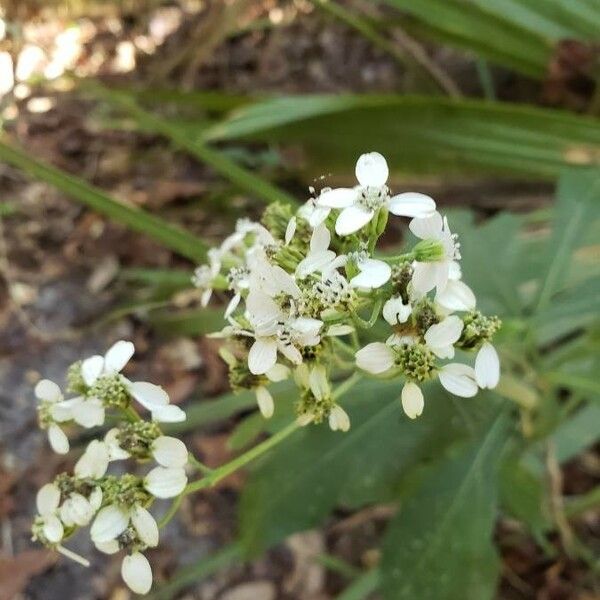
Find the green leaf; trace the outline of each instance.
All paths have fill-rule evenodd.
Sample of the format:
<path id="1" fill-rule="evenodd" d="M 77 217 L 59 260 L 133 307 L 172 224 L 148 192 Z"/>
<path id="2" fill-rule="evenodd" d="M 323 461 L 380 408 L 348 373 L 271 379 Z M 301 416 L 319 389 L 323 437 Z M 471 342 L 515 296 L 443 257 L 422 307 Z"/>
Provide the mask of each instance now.
<path id="1" fill-rule="evenodd" d="M 541 310 L 547 306 L 553 294 L 560 289 L 572 261 L 574 252 L 581 244 L 586 232 L 600 216 L 599 208 L 600 202 L 600 170 L 591 170 L 586 172 L 576 171 L 565 171 L 560 178 L 557 194 L 557 202 L 555 211 L 553 233 L 549 241 L 546 267 L 542 279 L 542 283 L 537 302 L 537 310 Z"/>
<path id="2" fill-rule="evenodd" d="M 0 142 L 0 160 L 24 171 L 33 177 L 53 186 L 84 205 L 136 231 L 142 232 L 180 255 L 197 262 L 204 260 L 207 246 L 198 238 L 186 231 L 140 209 L 122 203 L 112 198 L 97 188 L 76 177 L 49 165 L 32 157 L 3 138 Z"/>
<path id="3" fill-rule="evenodd" d="M 597 404 L 591 404 L 586 406 L 577 412 L 557 428 L 552 437 L 556 447 L 557 460 L 561 463 L 566 462 L 576 456 L 584 450 L 597 442 L 600 438 L 600 406 Z"/>
<path id="4" fill-rule="evenodd" d="M 564 166 L 570 164 L 580 168 L 600 165 L 600 123 L 595 119 L 538 108 L 475 100 L 454 100 L 424 96 L 378 95 L 314 95 L 284 97 L 257 103 L 239 110 L 226 120 L 205 132 L 205 139 L 209 141 L 239 139 L 290 144 L 300 143 L 305 146 L 309 172 L 319 175 L 333 169 L 343 169 L 343 174 L 348 175 L 348 166 L 365 150 L 376 149 L 385 155 L 392 169 L 414 172 L 482 172 L 524 174 L 549 179 L 556 177 Z"/>
<path id="5" fill-rule="evenodd" d="M 290 533 L 316 526 L 338 502 L 354 508 L 372 501 L 384 502 L 395 499 L 397 489 L 412 467 L 434 457 L 450 444 L 466 435 L 463 423 L 457 416 L 447 394 L 436 385 L 425 389 L 426 405 L 424 413 L 417 421 L 410 421 L 402 412 L 399 401 L 401 383 L 364 381 L 346 395 L 343 403 L 350 416 L 352 424 L 350 431 L 345 434 L 330 431 L 326 424 L 304 428 L 282 444 L 259 464 L 243 494 L 241 505 L 241 539 L 247 551 L 257 552 L 282 539 Z M 490 397 L 479 406 L 476 401 L 469 402 L 469 408 L 475 416 L 479 407 L 490 406 Z"/>
<path id="6" fill-rule="evenodd" d="M 491 539 L 497 511 L 498 469 L 503 448 L 507 439 L 507 418 L 503 413 L 494 422 L 485 436 L 469 446 L 462 452 L 445 460 L 426 480 L 418 491 L 408 499 L 389 526 L 383 545 L 382 576 L 382 589 L 385 600 L 414 600 L 457 600 L 472 599 L 483 600 L 493 597 L 499 570 L 498 559 Z"/>
<path id="7" fill-rule="evenodd" d="M 339 595 L 337 596 L 336 600 L 365 600 L 376 590 L 380 583 L 380 573 L 378 569 L 372 569 L 358 578 Z"/>
<path id="8" fill-rule="evenodd" d="M 149 316 L 149 320 L 156 329 L 161 332 L 168 335 L 186 335 L 190 336 L 201 335 L 218 331 L 225 325 L 222 309 L 210 308 L 201 308 L 184 311 L 155 313 Z"/>
<path id="9" fill-rule="evenodd" d="M 416 31 L 430 38 L 472 51 L 493 62 L 516 70 L 532 77 L 542 79 L 547 75 L 548 67 L 560 41 L 565 40 L 595 41 L 600 24 L 599 7 L 595 0 L 506 0 L 422 0 L 415 2 L 408 0 L 385 0 L 388 4 L 409 14 L 416 23 Z"/>

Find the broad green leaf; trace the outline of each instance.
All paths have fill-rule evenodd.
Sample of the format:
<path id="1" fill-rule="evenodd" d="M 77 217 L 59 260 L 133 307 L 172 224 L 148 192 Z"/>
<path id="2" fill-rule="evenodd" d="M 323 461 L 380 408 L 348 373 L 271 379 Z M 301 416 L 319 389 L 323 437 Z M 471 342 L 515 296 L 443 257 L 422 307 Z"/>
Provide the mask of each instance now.
<path id="1" fill-rule="evenodd" d="M 507 439 L 507 417 L 503 414 L 496 418 L 486 434 L 457 455 L 453 455 L 432 472 L 416 493 L 409 497 L 388 527 L 383 546 L 382 575 L 382 589 L 385 600 L 460 600 L 469 599 L 484 600 L 493 597 L 499 570 L 498 560 L 492 541 L 493 528 L 497 514 L 498 472 L 502 451 Z"/>
<path id="2" fill-rule="evenodd" d="M 78 178 L 34 158 L 12 144 L 4 137 L 0 143 L 0 160 L 20 169 L 34 177 L 57 188 L 75 200 L 104 215 L 136 231 L 142 232 L 182 256 L 195 261 L 201 261 L 205 258 L 206 246 L 199 238 L 182 229 L 140 209 L 127 205 L 112 198 L 97 188 Z"/>
<path id="3" fill-rule="evenodd" d="M 556 447 L 557 459 L 561 464 L 571 459 L 587 448 L 596 443 L 600 438 L 600 406 L 597 404 L 591 404 L 586 406 L 577 412 L 557 428 L 552 437 Z"/>
<path id="4" fill-rule="evenodd" d="M 534 534 L 539 537 L 549 524 L 548 520 L 545 489 L 544 473 L 530 467 L 515 451 L 506 456 L 502 463 L 500 471 L 500 497 L 503 508 L 513 517 L 525 523 Z"/>
<path id="5" fill-rule="evenodd" d="M 350 431 L 344 434 L 330 431 L 326 424 L 304 428 L 282 444 L 259 464 L 243 494 L 241 505 L 241 538 L 247 551 L 259 551 L 279 541 L 291 533 L 317 525 L 340 502 L 351 508 L 373 501 L 381 502 L 394 499 L 403 478 L 408 475 L 411 468 L 437 456 L 446 446 L 465 436 L 465 427 L 448 396 L 436 384 L 425 390 L 426 403 L 424 415 L 412 422 L 402 412 L 399 401 L 401 383 L 395 382 L 364 381 L 346 395 L 343 404 L 350 416 L 352 424 Z M 466 402 L 474 415 L 485 405 L 486 410 L 490 403 L 488 398 L 479 405 L 476 400 Z"/>
<path id="6" fill-rule="evenodd" d="M 377 150 L 385 155 L 392 169 L 414 172 L 484 172 L 525 174 L 548 179 L 555 178 L 566 164 L 581 168 L 600 165 L 600 123 L 595 119 L 538 108 L 473 100 L 454 100 L 424 96 L 374 95 L 313 95 L 284 97 L 257 103 L 239 110 L 228 119 L 206 132 L 205 139 L 209 141 L 240 139 L 293 144 L 300 143 L 305 147 L 309 171 L 317 176 L 338 168 L 349 180 L 348 167 L 365 150 Z"/>
<path id="7" fill-rule="evenodd" d="M 585 172 L 577 171 L 565 171 L 560 178 L 557 194 L 557 202 L 554 216 L 553 233 L 549 241 L 546 267 L 542 276 L 542 284 L 539 295 L 537 305 L 538 310 L 545 308 L 551 300 L 553 294 L 560 289 L 568 269 L 573 259 L 573 252 L 581 245 L 586 232 L 600 216 L 600 170 L 590 170 Z"/>
<path id="8" fill-rule="evenodd" d="M 422 0 L 415 2 L 408 0 L 385 0 L 386 3 L 405 12 L 416 21 L 415 30 L 431 38 L 474 52 L 491 61 L 516 70 L 526 75 L 541 79 L 547 75 L 549 65 L 560 41 L 567 39 L 592 42 L 597 39 L 597 32 L 600 27 L 600 6 L 596 0 Z"/>

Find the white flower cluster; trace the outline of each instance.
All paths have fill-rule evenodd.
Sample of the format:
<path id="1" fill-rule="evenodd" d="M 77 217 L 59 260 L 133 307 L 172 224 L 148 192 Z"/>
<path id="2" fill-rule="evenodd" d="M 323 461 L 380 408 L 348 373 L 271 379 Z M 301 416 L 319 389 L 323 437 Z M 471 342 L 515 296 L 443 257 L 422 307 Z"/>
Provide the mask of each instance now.
<path id="1" fill-rule="evenodd" d="M 110 555 L 124 549 L 126 553 L 122 563 L 122 578 L 135 593 L 146 594 L 152 585 L 152 570 L 143 552 L 146 548 L 158 546 L 159 537 L 158 525 L 148 509 L 156 498 L 171 498 L 180 495 L 188 484 L 185 466 L 188 461 L 188 452 L 183 441 L 162 434 L 159 423 L 185 420 L 185 414 L 179 407 L 170 404 L 168 395 L 161 387 L 148 382 L 131 382 L 120 373 L 134 353 L 132 342 L 119 341 L 110 348 L 105 356 L 94 356 L 72 365 L 68 374 L 68 389 L 76 396 L 65 400 L 59 385 L 49 380 L 42 380 L 36 386 L 35 393 L 40 402 L 38 409 L 40 426 L 48 430 L 50 444 L 57 453 L 64 454 L 69 451 L 69 441 L 61 426 L 75 423 L 85 428 L 102 427 L 108 412 L 117 418 L 118 425 L 110 429 L 99 439 L 93 439 L 75 465 L 73 474 L 63 473 L 57 476 L 54 482 L 44 485 L 37 494 L 37 516 L 32 527 L 33 539 L 87 566 L 88 561 L 63 546 L 62 542 L 70 537 L 80 528 L 90 525 L 90 536 L 98 550 Z M 152 460 L 157 464 L 143 477 L 127 472 L 118 476 L 107 474 L 111 462 L 129 459 L 142 463 Z M 134 400 L 149 411 L 152 420 L 143 420 L 134 409 Z"/>
<path id="2" fill-rule="evenodd" d="M 499 358 L 490 341 L 501 322 L 495 317 L 486 317 L 476 310 L 476 299 L 471 289 L 461 280 L 460 253 L 456 234 L 451 233 L 447 220 L 438 213 L 433 199 L 421 193 L 391 194 L 387 185 L 388 167 L 385 158 L 376 152 L 361 155 L 356 164 L 357 186 L 350 188 L 325 189 L 297 211 L 276 203 L 267 208 L 260 223 L 240 220 L 233 235 L 209 253 L 209 263 L 198 268 L 192 281 L 202 292 L 202 305 L 208 302 L 214 289 L 234 292 L 225 312 L 228 325 L 216 335 L 231 342 L 221 353 L 228 366 L 233 390 L 254 389 L 260 410 L 267 419 L 274 413 L 274 399 L 266 386 L 292 376 L 301 393 L 295 410 L 300 424 L 328 420 L 332 430 L 348 431 L 350 423 L 347 413 L 334 401 L 329 381 L 349 366 L 344 358 L 353 357 L 358 368 L 374 375 L 403 377 L 404 385 L 400 395 L 404 410 L 411 419 L 421 415 L 425 403 L 419 384 L 436 377 L 449 392 L 462 397 L 473 397 L 479 388 L 493 388 L 499 381 Z M 376 253 L 376 243 L 386 228 L 389 214 L 410 218 L 409 228 L 418 241 L 410 251 L 395 258 Z M 390 331 L 385 341 L 373 341 L 360 348 L 358 329 L 368 330 L 378 323 L 380 312 Z M 455 349 L 477 352 L 475 367 L 456 362 L 442 363 L 455 357 Z M 372 316 L 366 321 L 362 316 L 367 310 Z"/>

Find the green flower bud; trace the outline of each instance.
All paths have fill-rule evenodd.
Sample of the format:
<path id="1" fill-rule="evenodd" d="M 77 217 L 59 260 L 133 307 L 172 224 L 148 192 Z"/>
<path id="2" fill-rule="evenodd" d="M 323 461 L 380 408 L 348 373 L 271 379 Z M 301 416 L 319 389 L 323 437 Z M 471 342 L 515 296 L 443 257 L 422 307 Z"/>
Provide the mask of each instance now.
<path id="1" fill-rule="evenodd" d="M 88 397 L 99 398 L 105 406 L 110 407 L 124 408 L 128 407 L 131 401 L 131 397 L 123 379 L 118 373 L 114 375 L 108 375 L 100 377 L 88 390 Z"/>
<path id="2" fill-rule="evenodd" d="M 396 353 L 395 363 L 401 370 L 408 380 L 421 382 L 430 378 L 435 369 L 436 361 L 435 355 L 423 344 L 418 343 L 416 344 L 407 344 L 394 348 Z"/>
<path id="3" fill-rule="evenodd" d="M 486 316 L 478 311 L 472 311 L 463 317 L 464 326 L 461 337 L 456 344 L 457 347 L 465 349 L 471 349 L 479 347 L 484 341 L 490 341 L 493 336 L 501 327 L 501 320 L 496 316 Z"/>
<path id="4" fill-rule="evenodd" d="M 82 361 L 77 361 L 68 368 L 67 377 L 67 392 L 79 395 L 85 395 L 87 390 L 87 386 L 83 378 L 81 370 Z"/>
<path id="5" fill-rule="evenodd" d="M 445 249 L 443 245 L 440 241 L 432 239 L 421 240 L 413 249 L 413 252 L 416 260 L 419 262 L 436 262 L 445 258 Z"/>

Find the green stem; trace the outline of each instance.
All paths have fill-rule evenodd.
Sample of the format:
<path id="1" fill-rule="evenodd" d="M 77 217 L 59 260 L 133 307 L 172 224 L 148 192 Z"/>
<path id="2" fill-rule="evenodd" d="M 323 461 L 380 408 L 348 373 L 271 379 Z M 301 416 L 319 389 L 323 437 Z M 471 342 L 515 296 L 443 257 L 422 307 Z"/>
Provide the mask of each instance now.
<path id="1" fill-rule="evenodd" d="M 200 461 L 190 452 L 188 452 L 188 462 L 193 466 L 199 471 L 205 474 L 213 473 L 213 469 L 209 467 Z"/>
<path id="2" fill-rule="evenodd" d="M 299 429 L 300 425 L 294 421 L 272 436 L 229 462 L 211 471 L 199 480 L 189 483 L 184 490 L 179 498 L 195 492 L 215 485 L 235 472 L 261 456 L 287 438 Z M 337 400 L 357 383 L 362 377 L 361 373 L 356 372 L 337 387 L 332 394 L 333 399 Z"/>
<path id="3" fill-rule="evenodd" d="M 414 251 L 394 256 L 381 256 L 373 257 L 379 260 L 389 263 L 393 263 L 393 264 L 401 262 L 410 262 L 414 260 L 415 256 Z"/>
<path id="4" fill-rule="evenodd" d="M 158 524 L 158 528 L 162 528 L 167 525 L 177 512 L 180 506 L 183 499 L 183 494 L 174 498 L 168 510 L 162 518 Z"/>

